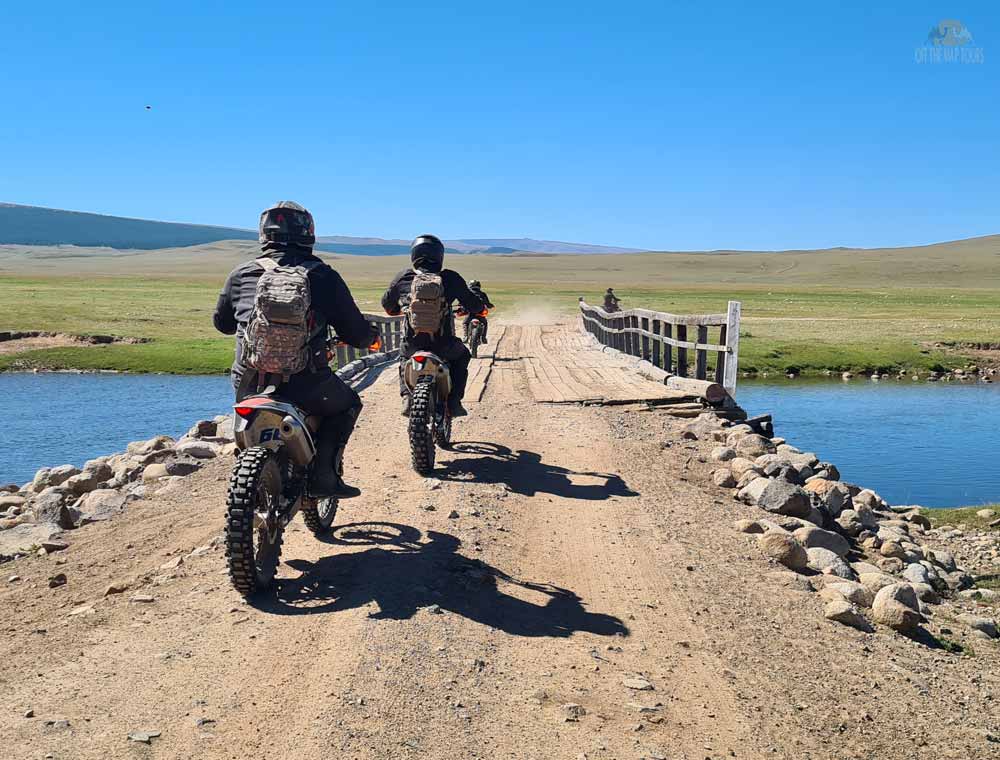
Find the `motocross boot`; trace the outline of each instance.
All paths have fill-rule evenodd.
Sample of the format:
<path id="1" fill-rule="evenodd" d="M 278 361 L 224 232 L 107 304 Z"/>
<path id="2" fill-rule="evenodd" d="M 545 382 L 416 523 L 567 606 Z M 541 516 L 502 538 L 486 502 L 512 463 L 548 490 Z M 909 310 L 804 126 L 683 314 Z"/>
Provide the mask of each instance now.
<path id="1" fill-rule="evenodd" d="M 357 410 L 351 409 L 339 416 L 325 420 L 321 426 L 319 443 L 313 465 L 309 488 L 311 495 L 318 498 L 329 498 L 348 499 L 361 495 L 360 489 L 343 482 L 343 458 L 347 443 L 353 431 L 357 416 Z"/>

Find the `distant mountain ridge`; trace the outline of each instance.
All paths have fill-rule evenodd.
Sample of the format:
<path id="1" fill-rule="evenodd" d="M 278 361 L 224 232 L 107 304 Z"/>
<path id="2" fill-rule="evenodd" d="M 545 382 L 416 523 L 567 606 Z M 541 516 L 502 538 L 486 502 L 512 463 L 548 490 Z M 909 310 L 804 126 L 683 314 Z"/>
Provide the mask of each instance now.
<path id="1" fill-rule="evenodd" d="M 255 230 L 218 226 L 157 221 L 6 203 L 0 203 L 0 245 L 19 245 L 99 247 L 146 250 L 190 246 L 228 240 L 257 240 Z M 445 241 L 447 251 L 460 253 L 635 253 L 641 249 L 521 238 L 471 238 Z M 316 248 L 326 252 L 374 256 L 403 254 L 409 251 L 409 241 L 371 237 L 319 236 Z"/>

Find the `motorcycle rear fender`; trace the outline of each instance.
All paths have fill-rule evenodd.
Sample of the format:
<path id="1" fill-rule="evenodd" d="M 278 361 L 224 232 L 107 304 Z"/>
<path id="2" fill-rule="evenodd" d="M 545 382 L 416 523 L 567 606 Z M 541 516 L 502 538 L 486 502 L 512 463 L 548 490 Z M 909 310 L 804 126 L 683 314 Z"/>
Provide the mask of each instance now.
<path id="1" fill-rule="evenodd" d="M 428 376 L 434 377 L 440 398 L 447 399 L 451 390 L 451 378 L 447 363 L 435 354 L 428 352 L 416 352 L 413 356 L 405 361 L 403 371 L 404 383 L 412 391 L 421 377 Z"/>
<path id="2" fill-rule="evenodd" d="M 276 451 L 283 447 L 288 452 L 289 458 L 296 464 L 306 468 L 315 456 L 315 445 L 303 412 L 293 405 L 264 397 L 255 397 L 239 402 L 236 406 L 252 406 L 256 410 L 248 418 L 235 414 L 234 427 L 234 436 L 238 449 L 244 450 L 254 446 L 263 446 Z"/>

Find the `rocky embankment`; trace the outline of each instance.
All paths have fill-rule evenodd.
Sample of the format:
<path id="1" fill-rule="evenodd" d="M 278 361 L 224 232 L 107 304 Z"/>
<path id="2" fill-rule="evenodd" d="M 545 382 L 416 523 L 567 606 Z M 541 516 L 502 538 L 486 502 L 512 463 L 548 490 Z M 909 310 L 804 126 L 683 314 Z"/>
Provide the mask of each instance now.
<path id="1" fill-rule="evenodd" d="M 14 484 L 0 486 L 0 561 L 12 559 L 31 551 L 50 552 L 65 548 L 62 534 L 94 522 L 108 520 L 125 510 L 130 501 L 142 498 L 150 492 L 163 492 L 181 487 L 184 478 L 202 467 L 206 461 L 234 452 L 231 417 L 219 416 L 212 420 L 198 421 L 179 441 L 165 435 L 130 443 L 125 451 L 87 461 L 82 469 L 68 464 L 39 470 L 32 481 L 21 486 Z"/>
<path id="2" fill-rule="evenodd" d="M 1000 569 L 1000 535 L 994 532 L 971 531 L 951 526 L 934 527 L 917 506 L 891 506 L 875 492 L 841 480 L 837 467 L 774 436 L 770 421 L 737 425 L 706 413 L 684 427 L 683 438 L 704 442 L 702 457 L 716 467 L 711 475 L 716 486 L 728 490 L 736 500 L 760 509 L 759 517 L 737 520 L 734 529 L 753 537 L 760 552 L 777 566 L 773 582 L 819 593 L 825 602 L 824 616 L 831 621 L 872 633 L 884 627 L 953 651 L 972 651 L 973 641 L 990 642 L 998 638 L 997 614 L 1000 593 L 987 585 L 996 583 Z"/>

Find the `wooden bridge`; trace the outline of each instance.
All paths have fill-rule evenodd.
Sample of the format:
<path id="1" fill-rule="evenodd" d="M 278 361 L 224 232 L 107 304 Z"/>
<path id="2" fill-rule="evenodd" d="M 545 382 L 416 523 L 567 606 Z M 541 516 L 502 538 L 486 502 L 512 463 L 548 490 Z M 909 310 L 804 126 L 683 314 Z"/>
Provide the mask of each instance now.
<path id="1" fill-rule="evenodd" d="M 517 388 L 538 403 L 633 404 L 672 405 L 678 413 L 699 411 L 704 402 L 733 405 L 737 375 L 740 302 L 730 302 L 727 314 L 679 315 L 635 309 L 611 314 L 580 300 L 580 330 L 570 324 L 532 325 L 494 325 L 490 344 L 480 348 L 479 357 L 471 361 L 467 401 L 473 403 L 483 400 L 491 387 L 509 392 Z M 342 375 L 353 376 L 374 363 L 389 361 L 400 347 L 403 333 L 403 318 L 368 314 L 369 319 L 381 329 L 384 352 L 372 357 L 368 351 L 343 346 L 337 349 L 336 361 Z M 710 331 L 718 331 L 717 343 L 709 343 Z M 695 340 L 688 340 L 688 328 L 693 329 Z"/>

